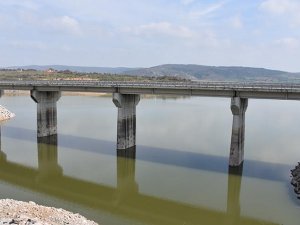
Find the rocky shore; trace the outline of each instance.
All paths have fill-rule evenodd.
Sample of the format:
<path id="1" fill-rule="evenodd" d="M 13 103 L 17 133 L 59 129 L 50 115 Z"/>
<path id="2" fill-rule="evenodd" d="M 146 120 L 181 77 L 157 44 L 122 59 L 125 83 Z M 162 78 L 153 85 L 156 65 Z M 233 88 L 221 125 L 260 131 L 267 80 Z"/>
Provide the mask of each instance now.
<path id="1" fill-rule="evenodd" d="M 23 202 L 10 199 L 2 199 L 0 202 L 0 225 L 3 224 L 9 225 L 7 224 L 30 225 L 63 225 L 67 224 L 80 225 L 98 225 L 95 222 L 88 220 L 84 217 L 78 214 L 75 214 L 65 210 L 51 207 L 47 207 L 39 205 L 33 202 Z"/>
<path id="2" fill-rule="evenodd" d="M 2 121 L 10 119 L 16 116 L 15 115 L 15 114 L 11 112 L 4 107 L 0 105 L 0 121 Z"/>
<path id="3" fill-rule="evenodd" d="M 294 168 L 296 169 L 292 169 L 291 172 L 292 177 L 291 184 L 294 186 L 294 190 L 297 195 L 297 198 L 300 199 L 300 162 L 298 162 L 298 165 Z"/>

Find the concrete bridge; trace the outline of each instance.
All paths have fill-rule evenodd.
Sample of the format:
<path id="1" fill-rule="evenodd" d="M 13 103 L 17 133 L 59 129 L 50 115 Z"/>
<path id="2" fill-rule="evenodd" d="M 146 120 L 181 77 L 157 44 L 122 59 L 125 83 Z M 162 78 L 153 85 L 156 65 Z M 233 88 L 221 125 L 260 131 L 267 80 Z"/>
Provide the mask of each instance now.
<path id="1" fill-rule="evenodd" d="M 1 94 L 3 90 L 29 90 L 31 93 L 31 97 L 37 104 L 37 134 L 38 138 L 46 137 L 57 134 L 57 114 L 56 103 L 61 96 L 61 91 L 84 92 L 101 92 L 113 94 L 112 100 L 118 109 L 117 145 L 117 149 L 124 150 L 134 147 L 136 143 L 136 105 L 139 103 L 141 94 L 154 94 L 158 95 L 162 94 L 173 95 L 201 96 L 222 97 L 231 98 L 231 109 L 233 116 L 232 132 L 230 149 L 229 166 L 241 166 L 244 159 L 245 116 L 249 98 L 289 100 L 300 100 L 300 84 L 259 83 L 213 82 L 121 82 L 99 81 L 64 81 L 58 80 L 48 81 L 44 80 L 42 81 L 0 81 L 0 86 Z"/>

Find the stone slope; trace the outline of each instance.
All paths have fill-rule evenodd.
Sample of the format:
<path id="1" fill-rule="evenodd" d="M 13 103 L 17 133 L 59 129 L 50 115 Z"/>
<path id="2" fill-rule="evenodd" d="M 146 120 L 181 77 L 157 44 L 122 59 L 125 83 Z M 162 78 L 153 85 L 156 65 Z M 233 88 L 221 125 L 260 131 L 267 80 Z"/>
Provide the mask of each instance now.
<path id="1" fill-rule="evenodd" d="M 0 121 L 2 121 L 10 119 L 16 116 L 15 115 L 15 114 L 11 112 L 4 107 L 0 105 Z"/>

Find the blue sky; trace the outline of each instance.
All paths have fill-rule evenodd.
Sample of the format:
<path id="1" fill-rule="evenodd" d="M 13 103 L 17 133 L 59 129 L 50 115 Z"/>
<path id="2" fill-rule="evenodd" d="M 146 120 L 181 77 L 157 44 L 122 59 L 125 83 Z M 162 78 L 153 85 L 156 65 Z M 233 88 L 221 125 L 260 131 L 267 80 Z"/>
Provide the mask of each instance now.
<path id="1" fill-rule="evenodd" d="M 146 67 L 169 63 L 261 67 L 300 72 L 300 0 L 152 0 L 28 0 L 0 0 L 0 66 L 61 64 L 68 65 L 93 66 L 111 66 Z"/>

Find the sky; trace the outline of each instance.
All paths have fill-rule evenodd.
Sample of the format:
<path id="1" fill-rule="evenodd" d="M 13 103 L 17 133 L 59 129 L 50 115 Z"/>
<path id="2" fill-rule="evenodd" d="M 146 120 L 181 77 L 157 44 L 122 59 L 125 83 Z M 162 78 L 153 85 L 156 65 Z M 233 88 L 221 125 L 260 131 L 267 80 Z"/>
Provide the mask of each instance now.
<path id="1" fill-rule="evenodd" d="M 66 65 L 112 67 L 147 67 L 165 64 L 192 64 L 222 66 L 245 66 L 284 70 L 292 72 L 300 72 L 300 0 L 153 0 L 0 0 L 0 67 L 28 65 Z"/>

